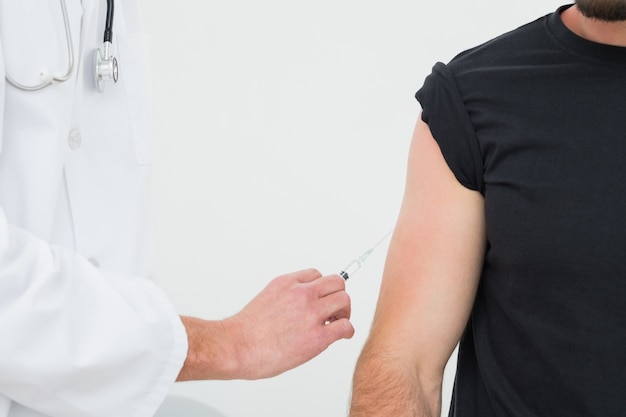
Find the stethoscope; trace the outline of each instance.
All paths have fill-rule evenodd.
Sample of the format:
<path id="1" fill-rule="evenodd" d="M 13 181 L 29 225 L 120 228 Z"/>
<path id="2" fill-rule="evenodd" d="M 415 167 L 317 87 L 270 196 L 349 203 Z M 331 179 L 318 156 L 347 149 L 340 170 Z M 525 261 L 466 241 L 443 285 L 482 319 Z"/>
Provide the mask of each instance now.
<path id="1" fill-rule="evenodd" d="M 114 9 L 114 0 L 107 0 L 107 9 L 104 34 L 104 42 L 102 50 L 98 49 L 94 55 L 94 75 L 96 87 L 99 92 L 103 92 L 107 81 L 112 81 L 117 84 L 118 78 L 118 66 L 117 59 L 111 54 L 112 44 Z M 16 81 L 7 73 L 5 76 L 7 81 L 14 86 L 22 90 L 29 91 L 37 91 L 56 83 L 61 83 L 70 79 L 74 69 L 75 64 L 73 46 L 69 19 L 65 0 L 60 0 L 65 29 L 66 39 L 68 54 L 68 64 L 66 73 L 62 75 L 45 70 L 40 72 L 41 83 L 34 85 L 25 85 Z"/>

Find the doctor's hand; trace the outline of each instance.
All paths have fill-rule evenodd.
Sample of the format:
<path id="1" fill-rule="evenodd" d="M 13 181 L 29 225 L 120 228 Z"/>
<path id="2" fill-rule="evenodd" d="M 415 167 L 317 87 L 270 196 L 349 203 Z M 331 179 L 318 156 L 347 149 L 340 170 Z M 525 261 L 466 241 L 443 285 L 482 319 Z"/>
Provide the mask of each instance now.
<path id="1" fill-rule="evenodd" d="M 302 364 L 316 356 L 337 340 L 352 337 L 354 329 L 350 321 L 350 298 L 346 292 L 344 279 L 337 275 L 323 276 L 316 270 L 310 269 L 280 276 L 273 280 L 236 315 L 222 321 L 210 321 L 189 317 L 181 317 L 186 328 L 189 342 L 188 355 L 177 381 L 216 379 L 256 379 L 272 377 Z"/>

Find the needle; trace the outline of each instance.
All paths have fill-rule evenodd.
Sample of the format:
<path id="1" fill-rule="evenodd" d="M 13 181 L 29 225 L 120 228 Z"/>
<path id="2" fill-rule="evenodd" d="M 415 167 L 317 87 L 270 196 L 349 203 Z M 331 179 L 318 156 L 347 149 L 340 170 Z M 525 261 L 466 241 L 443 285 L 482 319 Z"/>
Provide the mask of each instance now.
<path id="1" fill-rule="evenodd" d="M 360 269 L 365 261 L 378 246 L 392 233 L 394 229 L 392 229 L 381 239 L 373 246 L 357 258 L 353 259 L 340 273 L 339 275 L 343 277 L 345 281 L 347 280 L 352 276 Z"/>

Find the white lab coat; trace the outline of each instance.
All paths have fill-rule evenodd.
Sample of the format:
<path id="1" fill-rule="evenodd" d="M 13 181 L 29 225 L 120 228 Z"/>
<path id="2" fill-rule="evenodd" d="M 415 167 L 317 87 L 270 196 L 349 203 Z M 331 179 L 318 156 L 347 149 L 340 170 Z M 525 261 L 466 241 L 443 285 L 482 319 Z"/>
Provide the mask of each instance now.
<path id="1" fill-rule="evenodd" d="M 5 71 L 23 84 L 37 84 L 39 69 L 66 72 L 67 52 L 61 7 L 57 0 L 0 0 L 0 417 L 147 417 L 153 415 L 176 377 L 186 356 L 187 340 L 181 321 L 162 292 L 148 278 L 154 277 L 148 209 L 149 197 L 150 146 L 147 43 L 140 29 L 137 0 L 116 1 L 113 46 L 120 65 L 120 83 L 108 85 L 105 93 L 96 92 L 93 79 L 93 52 L 101 46 L 106 9 L 105 0 L 67 0 L 77 67 L 70 81 L 35 92 L 23 92 L 5 82 Z"/>

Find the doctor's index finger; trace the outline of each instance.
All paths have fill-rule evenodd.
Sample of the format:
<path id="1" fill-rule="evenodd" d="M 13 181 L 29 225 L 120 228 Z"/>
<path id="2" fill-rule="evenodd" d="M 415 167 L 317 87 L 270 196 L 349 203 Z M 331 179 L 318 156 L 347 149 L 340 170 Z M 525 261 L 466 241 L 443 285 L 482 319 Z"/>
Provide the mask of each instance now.
<path id="1" fill-rule="evenodd" d="M 325 276 L 321 278 L 324 278 L 312 283 L 316 287 L 316 291 L 319 297 L 322 298 L 334 293 L 338 292 L 345 291 L 346 285 L 345 280 L 340 276 L 336 274 Z"/>
<path id="2" fill-rule="evenodd" d="M 292 273 L 294 275 L 298 282 L 303 283 L 308 283 L 316 280 L 317 279 L 322 277 L 322 275 L 317 269 L 313 268 L 308 268 L 310 269 L 306 269 Z"/>

